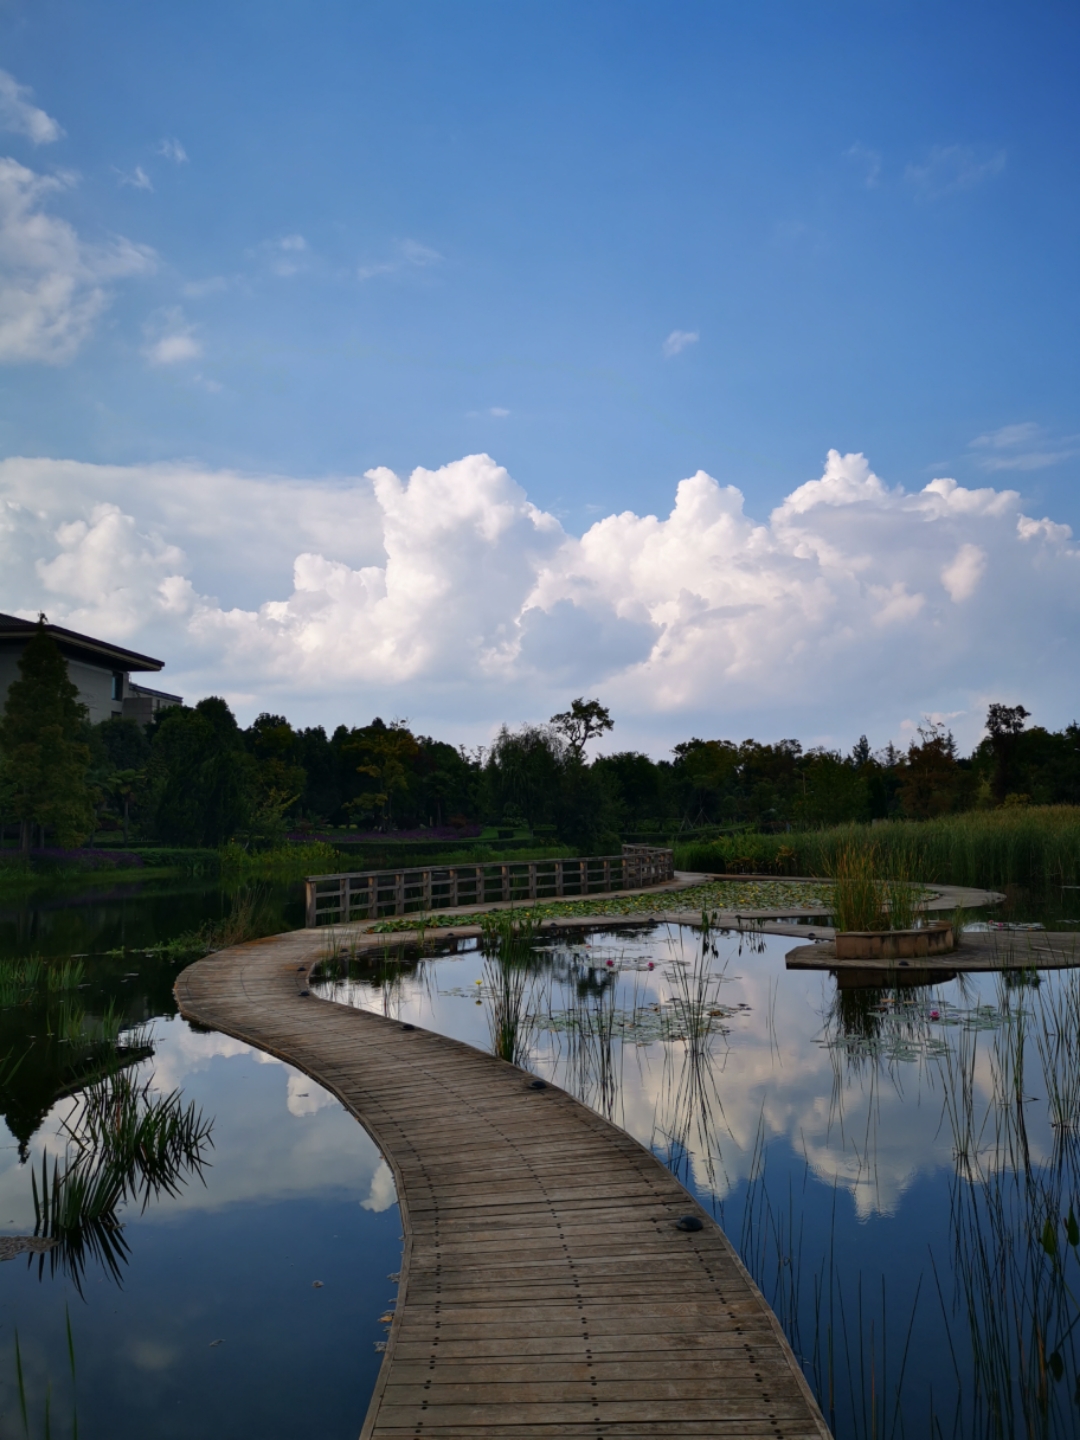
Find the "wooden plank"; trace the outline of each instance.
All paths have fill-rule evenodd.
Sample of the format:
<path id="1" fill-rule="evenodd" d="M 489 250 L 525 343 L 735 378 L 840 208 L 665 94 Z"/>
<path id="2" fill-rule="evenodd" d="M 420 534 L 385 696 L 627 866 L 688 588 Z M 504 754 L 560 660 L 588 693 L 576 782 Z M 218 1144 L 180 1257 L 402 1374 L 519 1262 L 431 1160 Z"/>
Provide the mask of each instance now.
<path id="1" fill-rule="evenodd" d="M 632 1440 L 697 1436 L 824 1440 L 827 1429 L 781 1330 L 721 1231 L 648 1150 L 555 1087 L 534 1092 L 522 1071 L 452 1040 L 363 1011 L 302 995 L 324 947 L 318 932 L 300 932 L 210 955 L 180 975 L 175 989 L 183 1015 L 243 1039 L 295 1065 L 330 1090 L 371 1132 L 395 1174 L 405 1236 L 401 1281 L 387 1350 L 363 1431 L 364 1440 L 534 1436 Z M 373 909 L 413 904 L 410 872 L 392 872 L 388 891 L 373 878 L 349 898 L 353 907 L 369 894 Z M 681 1233 L 673 1223 L 686 1212 L 701 1215 L 703 1230 Z M 505 866 L 496 880 L 503 894 L 526 880 Z M 592 879 L 584 859 L 577 864 L 576 888 L 587 891 Z M 359 950 L 381 947 L 381 936 L 353 935 Z M 478 866 L 467 878 L 482 899 L 486 871 Z M 447 894 L 459 899 L 459 874 L 448 873 Z M 531 892 L 541 885 L 534 864 L 526 875 Z M 561 861 L 555 868 L 555 889 L 566 889 Z M 429 871 L 422 896 L 435 899 Z"/>

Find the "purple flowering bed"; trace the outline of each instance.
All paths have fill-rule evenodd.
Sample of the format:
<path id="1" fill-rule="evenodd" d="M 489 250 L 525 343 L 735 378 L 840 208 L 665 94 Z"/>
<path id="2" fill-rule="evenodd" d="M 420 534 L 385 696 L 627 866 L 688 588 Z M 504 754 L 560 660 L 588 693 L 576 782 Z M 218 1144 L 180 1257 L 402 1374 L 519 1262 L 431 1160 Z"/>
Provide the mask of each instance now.
<path id="1" fill-rule="evenodd" d="M 483 827 L 477 824 L 460 827 L 446 826 L 387 832 L 313 832 L 306 834 L 298 832 L 290 833 L 287 838 L 291 842 L 299 843 L 320 841 L 326 843 L 395 842 L 437 841 L 475 838 L 481 834 Z"/>
<path id="2" fill-rule="evenodd" d="M 29 855 L 30 861 L 44 861 L 51 864 L 70 866 L 87 870 L 131 868 L 144 866 L 144 860 L 141 855 L 128 851 L 84 847 L 69 849 L 48 847 L 31 849 Z M 13 849 L 2 851 L 4 860 L 19 860 L 25 852 Z"/>

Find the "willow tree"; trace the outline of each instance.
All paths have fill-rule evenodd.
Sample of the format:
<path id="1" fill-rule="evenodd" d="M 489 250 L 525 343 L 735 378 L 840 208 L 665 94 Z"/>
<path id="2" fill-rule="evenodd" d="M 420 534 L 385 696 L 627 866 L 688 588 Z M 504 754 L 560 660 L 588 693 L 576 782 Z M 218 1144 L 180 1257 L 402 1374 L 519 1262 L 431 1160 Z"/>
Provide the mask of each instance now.
<path id="1" fill-rule="evenodd" d="M 91 752 L 82 737 L 87 708 L 79 702 L 77 688 L 68 677 L 67 663 L 41 619 L 19 662 L 20 677 L 10 685 L 0 727 L 0 811 L 20 824 L 21 849 L 29 852 L 36 829 L 42 841 L 47 830 L 61 847 L 78 846 L 93 829 L 93 803 L 86 777 Z"/>

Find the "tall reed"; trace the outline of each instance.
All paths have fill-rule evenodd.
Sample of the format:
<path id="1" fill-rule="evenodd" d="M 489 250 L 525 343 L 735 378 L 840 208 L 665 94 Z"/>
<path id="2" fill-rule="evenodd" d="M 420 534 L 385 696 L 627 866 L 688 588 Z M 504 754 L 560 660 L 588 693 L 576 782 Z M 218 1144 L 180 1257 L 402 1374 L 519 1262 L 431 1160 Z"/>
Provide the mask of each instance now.
<path id="1" fill-rule="evenodd" d="M 898 848 L 881 853 L 875 845 L 850 842 L 841 847 L 831 859 L 830 877 L 833 881 L 832 914 L 837 930 L 865 931 L 912 928 L 922 913 L 922 888 L 912 882 L 909 851 Z"/>
<path id="2" fill-rule="evenodd" d="M 676 847 L 676 868 L 721 873 L 752 870 L 776 874 L 829 875 L 843 848 L 874 848 L 881 858 L 901 856 L 909 874 L 923 882 L 999 888 L 1010 884 L 1034 888 L 1080 884 L 1080 807 L 1060 805 L 976 811 L 924 821 L 893 820 L 774 835 L 734 834 L 703 844 Z"/>
<path id="3" fill-rule="evenodd" d="M 483 919 L 484 987 L 489 1000 L 488 1019 L 493 1053 L 512 1064 L 523 1064 L 528 1058 L 531 1038 L 536 1025 L 536 1008 L 533 1002 L 534 980 L 531 970 L 534 924 L 530 915 L 518 916 L 512 912 L 499 912 Z"/>

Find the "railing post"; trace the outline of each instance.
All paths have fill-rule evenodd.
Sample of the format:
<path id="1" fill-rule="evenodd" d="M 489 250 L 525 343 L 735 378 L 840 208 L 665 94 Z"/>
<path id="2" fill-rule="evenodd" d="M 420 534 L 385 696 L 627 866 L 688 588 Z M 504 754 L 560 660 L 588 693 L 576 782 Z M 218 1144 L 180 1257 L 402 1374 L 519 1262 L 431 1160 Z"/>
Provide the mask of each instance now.
<path id="1" fill-rule="evenodd" d="M 528 870 L 528 894 L 529 898 L 535 900 L 537 897 L 537 865 L 535 861 L 529 863 Z"/>
<path id="2" fill-rule="evenodd" d="M 348 889 L 349 881 L 348 876 L 341 876 L 339 880 L 338 913 L 339 918 L 338 924 L 348 923 Z"/>
<path id="3" fill-rule="evenodd" d="M 308 877 L 305 881 L 305 923 L 307 928 L 315 928 L 317 924 L 316 893 L 315 881 Z"/>
<path id="4" fill-rule="evenodd" d="M 564 876 L 563 861 L 559 858 L 555 863 L 555 895 L 561 898 L 564 894 Z"/>
<path id="5" fill-rule="evenodd" d="M 405 875 L 403 871 L 395 874 L 394 891 L 394 902 L 395 908 L 394 913 L 402 916 L 405 912 Z"/>
<path id="6" fill-rule="evenodd" d="M 603 882 L 604 890 L 610 892 L 611 888 L 611 862 L 609 858 L 605 858 L 603 862 Z"/>

